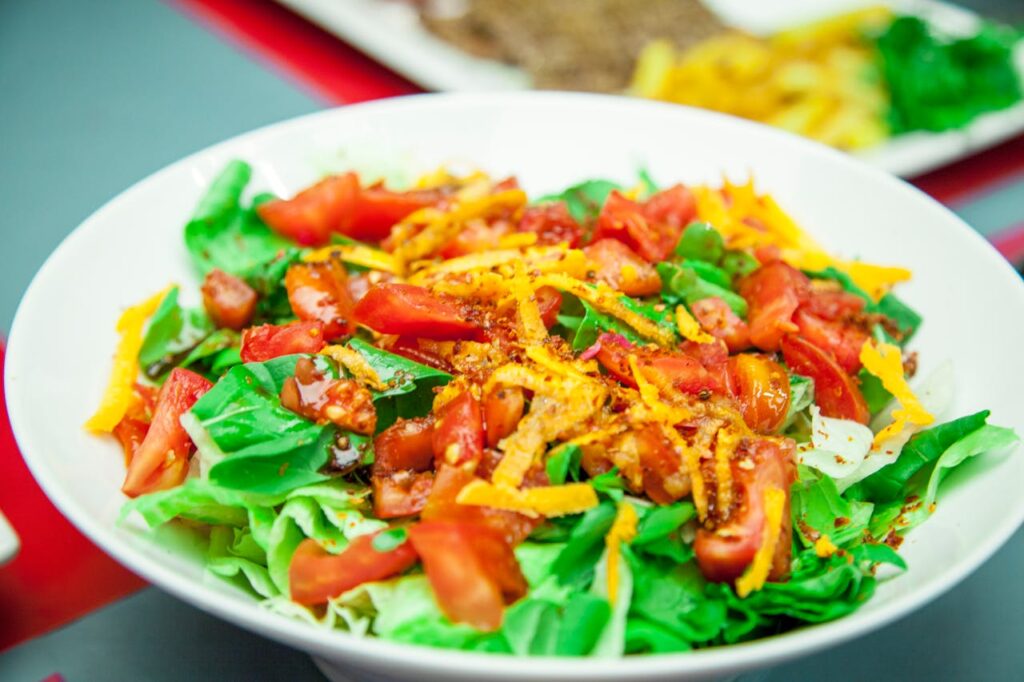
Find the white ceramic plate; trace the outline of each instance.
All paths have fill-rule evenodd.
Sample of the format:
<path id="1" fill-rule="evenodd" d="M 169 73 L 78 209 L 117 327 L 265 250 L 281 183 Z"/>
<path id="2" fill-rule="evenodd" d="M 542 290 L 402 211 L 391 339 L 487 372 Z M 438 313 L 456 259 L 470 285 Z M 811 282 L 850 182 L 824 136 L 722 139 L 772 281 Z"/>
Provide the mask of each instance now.
<path id="1" fill-rule="evenodd" d="M 98 211 L 65 240 L 36 276 L 17 313 L 8 348 L 6 386 L 12 426 L 29 466 L 51 499 L 84 533 L 130 569 L 181 598 L 240 625 L 337 662 L 422 680 L 655 680 L 717 676 L 772 664 L 863 634 L 908 613 L 954 585 L 991 555 L 1024 519 L 1024 457 L 992 457 L 973 463 L 969 486 L 956 480 L 929 521 L 904 544 L 909 573 L 882 586 L 864 609 L 842 620 L 742 645 L 684 654 L 601 661 L 514 659 L 413 647 L 322 631 L 264 610 L 247 594 L 205 576 L 186 536 L 171 534 L 157 544 L 134 523 L 117 526 L 124 461 L 115 442 L 87 434 L 79 427 L 96 406 L 104 387 L 116 338 L 114 325 L 122 309 L 175 281 L 194 294 L 196 285 L 182 241 L 182 227 L 210 179 L 229 159 L 242 158 L 254 163 L 253 188 L 289 194 L 329 170 L 350 166 L 402 170 L 407 175 L 447 162 L 474 163 L 499 175 L 516 173 L 531 194 L 562 188 L 583 178 L 604 176 L 630 182 L 641 163 L 661 182 L 718 181 L 724 173 L 741 180 L 749 173 L 826 246 L 841 254 L 909 266 L 916 276 L 901 294 L 926 317 L 915 346 L 922 351 L 922 371 L 953 357 L 959 382 L 954 413 L 991 407 L 994 421 L 1024 431 L 1024 412 L 1018 379 L 1024 375 L 1024 284 L 992 247 L 946 209 L 904 183 L 831 150 L 775 130 L 701 110 L 630 99 L 554 93 L 513 93 L 484 95 L 436 95 L 382 101 L 314 114 L 243 135 L 182 160 L 132 187 Z"/>
<path id="2" fill-rule="evenodd" d="M 497 91 L 526 89 L 531 86 L 529 76 L 521 70 L 495 61 L 474 57 L 437 38 L 421 26 L 414 10 L 405 0 L 277 0 L 427 89 L 445 92 Z M 910 177 L 942 166 L 999 143 L 1024 131 L 1024 102 L 1009 109 L 984 115 L 962 130 L 940 133 L 919 132 L 903 135 L 857 154 L 868 163 L 903 177 Z M 771 0 L 756 2 L 749 0 L 704 0 L 728 25 L 761 34 L 771 32 L 868 5 L 885 4 L 924 17 L 941 29 L 956 33 L 973 30 L 978 21 L 978 16 L 961 8 L 933 0 Z M 1017 53 L 1018 69 L 1024 78 L 1024 47 L 1023 43 Z"/>

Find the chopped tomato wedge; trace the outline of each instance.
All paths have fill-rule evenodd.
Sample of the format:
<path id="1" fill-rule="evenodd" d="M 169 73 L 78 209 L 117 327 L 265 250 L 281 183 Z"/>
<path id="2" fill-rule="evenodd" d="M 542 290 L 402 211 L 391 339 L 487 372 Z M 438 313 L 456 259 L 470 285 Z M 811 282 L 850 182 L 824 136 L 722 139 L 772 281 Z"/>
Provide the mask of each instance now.
<path id="1" fill-rule="evenodd" d="M 436 421 L 433 432 L 433 451 L 436 462 L 457 465 L 472 463 L 473 468 L 481 459 L 484 443 L 484 430 L 483 417 L 479 401 L 468 390 L 461 393 L 442 407 L 436 413 Z"/>
<path id="2" fill-rule="evenodd" d="M 212 383 L 200 375 L 185 369 L 176 368 L 171 371 L 160 392 L 153 414 L 153 419 L 143 440 L 132 457 L 122 489 L 125 494 L 131 497 L 177 486 L 184 480 L 188 470 L 188 462 L 194 446 L 188 434 L 180 423 L 180 417 L 192 407 L 198 399 L 212 387 Z"/>
<path id="3" fill-rule="evenodd" d="M 865 424 L 870 420 L 870 414 L 863 396 L 854 378 L 847 374 L 830 354 L 807 340 L 795 335 L 788 335 L 782 339 L 781 347 L 784 359 L 790 370 L 797 374 L 813 379 L 815 390 L 815 401 L 825 416 L 852 420 Z"/>
<path id="4" fill-rule="evenodd" d="M 654 501 L 659 504 L 670 504 L 689 494 L 691 487 L 689 476 L 682 468 L 680 457 L 658 424 L 651 424 L 634 433 L 642 473 L 643 491 Z"/>
<path id="5" fill-rule="evenodd" d="M 808 278 L 802 273 L 781 261 L 775 261 L 762 266 L 739 282 L 738 291 L 748 303 L 748 322 L 751 342 L 760 349 L 773 352 L 778 350 L 780 341 L 785 334 L 798 331 L 793 321 L 793 315 L 801 304 L 809 298 L 810 286 Z"/>
<path id="6" fill-rule="evenodd" d="M 206 276 L 201 288 L 204 307 L 212 320 L 217 327 L 232 329 L 238 331 L 249 325 L 254 315 L 258 299 L 257 293 L 244 281 L 218 269 L 213 269 Z"/>
<path id="7" fill-rule="evenodd" d="M 594 271 L 596 279 L 627 295 L 634 296 L 645 296 L 660 293 L 662 286 L 661 279 L 656 269 L 623 242 L 616 239 L 605 238 L 595 241 L 582 249 L 596 267 Z"/>
<path id="8" fill-rule="evenodd" d="M 725 392 L 725 385 L 707 370 L 700 360 L 685 354 L 671 353 L 667 351 L 636 347 L 619 335 L 606 333 L 601 335 L 598 340 L 600 347 L 596 355 L 599 362 L 612 376 L 625 385 L 636 388 L 637 384 L 628 360 L 630 355 L 635 355 L 640 370 L 648 380 L 657 385 L 669 385 L 681 392 L 696 395 Z"/>
<path id="9" fill-rule="evenodd" d="M 358 176 L 352 172 L 328 177 L 299 193 L 290 199 L 278 199 L 260 205 L 256 210 L 265 223 L 279 233 L 303 245 L 311 246 L 327 244 L 332 233 L 351 221 L 357 196 L 359 192 Z"/>
<path id="10" fill-rule="evenodd" d="M 354 316 L 356 321 L 380 333 L 401 335 L 438 340 L 479 339 L 481 330 L 478 325 L 466 319 L 467 312 L 458 302 L 435 295 L 423 287 L 408 284 L 386 283 L 373 286 L 355 307 Z"/>
<path id="11" fill-rule="evenodd" d="M 476 475 L 468 466 L 454 466 L 443 463 L 438 466 L 430 495 L 421 513 L 422 520 L 445 520 L 484 525 L 496 532 L 511 546 L 519 545 L 539 524 L 543 519 L 527 517 L 519 513 L 479 506 L 464 505 L 457 503 L 457 498 L 463 487 L 478 476 L 489 477 L 489 472 L 482 471 L 485 466 L 490 467 L 495 463 L 486 458 L 478 465 Z M 490 450 L 486 452 L 496 454 L 500 461 L 500 453 Z"/>
<path id="12" fill-rule="evenodd" d="M 294 376 L 285 379 L 280 394 L 280 400 L 283 407 L 320 424 L 333 423 L 343 430 L 369 435 L 376 431 L 377 417 L 371 392 L 353 379 L 344 378 L 332 379 L 318 370 L 311 359 L 303 357 L 296 363 Z"/>
<path id="13" fill-rule="evenodd" d="M 445 259 L 454 258 L 474 253 L 479 253 L 498 248 L 499 242 L 501 238 L 512 231 L 513 226 L 508 221 L 498 220 L 489 224 L 481 220 L 470 222 L 464 226 L 460 232 L 441 248 L 439 255 Z"/>
<path id="14" fill-rule="evenodd" d="M 288 268 L 284 281 L 290 306 L 297 317 L 301 320 L 322 322 L 324 338 L 329 341 L 354 332 L 353 312 L 355 304 L 349 288 L 347 272 L 339 260 L 333 258 L 327 262 L 297 263 Z"/>
<path id="15" fill-rule="evenodd" d="M 517 228 L 521 232 L 532 232 L 538 234 L 537 243 L 544 245 L 554 245 L 565 242 L 571 248 L 577 248 L 582 238 L 582 229 L 575 219 L 571 215 L 563 202 L 555 202 L 525 208 L 521 217 Z"/>
<path id="16" fill-rule="evenodd" d="M 144 440 L 150 424 L 158 393 L 156 389 L 136 383 L 134 389 L 134 399 L 121 420 L 113 429 L 113 434 L 121 443 L 125 458 L 125 465 L 128 466 L 138 448 Z"/>
<path id="17" fill-rule="evenodd" d="M 855 374 L 861 369 L 860 350 L 871 335 L 861 327 L 844 321 L 835 321 L 821 317 L 802 307 L 793 316 L 802 338 L 831 354 L 842 368 L 849 374 Z"/>
<path id="18" fill-rule="evenodd" d="M 453 369 L 448 361 L 440 355 L 414 338 L 406 336 L 399 338 L 388 348 L 391 352 L 430 367 L 451 373 Z"/>
<path id="19" fill-rule="evenodd" d="M 322 323 L 318 321 L 298 321 L 283 325 L 264 325 L 247 329 L 243 332 L 240 353 L 243 362 L 263 362 L 276 357 L 299 353 L 316 353 L 324 347 L 325 343 Z"/>
<path id="20" fill-rule="evenodd" d="M 536 302 L 542 321 L 547 328 L 553 327 L 557 320 L 557 316 L 560 310 L 563 300 L 560 292 L 554 288 L 549 286 L 545 286 L 537 289 L 535 293 Z"/>
<path id="21" fill-rule="evenodd" d="M 373 513 L 377 518 L 388 519 L 410 516 L 421 513 L 424 509 L 431 494 L 434 482 L 434 473 L 429 471 L 419 472 L 405 470 L 388 474 L 371 476 L 373 500 Z"/>
<path id="22" fill-rule="evenodd" d="M 417 562 L 417 555 L 410 541 L 403 542 L 393 549 L 383 552 L 376 550 L 373 546 L 374 534 L 357 536 L 338 554 L 332 554 L 323 549 L 315 540 L 306 539 L 301 542 L 292 557 L 289 567 L 289 586 L 291 599 L 297 603 L 311 606 L 321 604 L 362 584 L 386 579 L 397 575 L 412 567 Z"/>
<path id="23" fill-rule="evenodd" d="M 482 525 L 449 521 L 425 521 L 410 527 L 409 538 L 420 557 L 440 608 L 451 621 L 459 623 L 466 623 L 481 631 L 495 631 L 501 626 L 505 605 L 525 595 L 527 585 L 511 548 L 500 536 Z"/>
<path id="24" fill-rule="evenodd" d="M 841 289 L 823 289 L 816 286 L 823 280 L 819 280 L 813 283 L 815 285 L 811 297 L 802 305 L 801 309 L 824 319 L 835 321 L 845 319 L 863 312 L 866 304 L 864 299 Z"/>
<path id="25" fill-rule="evenodd" d="M 486 429 L 486 439 L 488 447 L 495 448 L 502 439 L 514 432 L 524 412 L 525 406 L 525 398 L 523 390 L 519 387 L 511 386 L 498 386 L 485 396 L 483 403 L 483 410 Z"/>
<path id="26" fill-rule="evenodd" d="M 594 241 L 606 238 L 616 239 L 631 247 L 636 253 L 651 263 L 663 261 L 672 253 L 686 225 L 696 214 L 695 200 L 691 192 L 682 185 L 677 185 L 652 195 L 645 203 L 631 201 L 616 190 L 610 193 L 598 218 Z"/>
<path id="27" fill-rule="evenodd" d="M 350 223 L 341 225 L 338 229 L 354 239 L 368 241 L 381 241 L 389 235 L 392 227 L 416 211 L 437 204 L 445 197 L 445 193 L 436 189 L 399 192 L 387 190 L 379 183 L 358 191 Z"/>
<path id="28" fill-rule="evenodd" d="M 790 399 L 789 379 L 785 369 L 776 362 L 768 358 L 752 354 L 742 354 L 729 358 L 730 383 L 740 405 L 744 420 L 751 429 L 765 434 L 773 432 L 781 426 L 788 411 Z"/>
<path id="29" fill-rule="evenodd" d="M 752 561 L 763 540 L 765 517 L 764 499 L 766 490 L 771 487 L 779 488 L 787 495 L 780 533 L 769 576 L 771 580 L 783 579 L 788 572 L 791 551 L 790 488 L 795 478 L 794 445 L 792 440 L 773 440 L 756 438 L 743 440 L 731 465 L 732 475 L 738 495 L 736 503 L 726 521 L 712 530 L 704 528 L 698 529 L 694 545 L 697 562 L 704 577 L 713 582 L 730 582 L 741 576 Z M 740 466 L 744 461 L 753 464 Z"/>
<path id="30" fill-rule="evenodd" d="M 400 419 L 374 438 L 374 456 L 373 471 L 374 475 L 391 473 L 402 470 L 409 470 L 418 472 L 431 470 L 434 460 L 433 442 L 434 426 L 434 417 L 412 419 Z"/>
<path id="31" fill-rule="evenodd" d="M 704 330 L 725 342 L 730 353 L 737 353 L 750 348 L 750 332 L 747 323 L 735 314 L 729 305 L 722 299 L 718 297 L 710 297 L 693 302 L 691 306 L 691 311 Z"/>

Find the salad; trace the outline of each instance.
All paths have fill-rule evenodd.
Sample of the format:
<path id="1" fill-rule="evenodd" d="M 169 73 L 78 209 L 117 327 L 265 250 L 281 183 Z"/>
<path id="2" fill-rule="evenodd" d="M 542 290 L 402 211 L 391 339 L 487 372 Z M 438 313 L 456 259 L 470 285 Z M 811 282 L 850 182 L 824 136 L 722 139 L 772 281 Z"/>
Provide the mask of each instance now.
<path id="1" fill-rule="evenodd" d="M 987 423 L 987 411 L 949 419 L 951 368 L 917 378 L 917 353 L 908 349 L 922 318 L 890 291 L 909 271 L 834 257 L 798 227 L 774 199 L 745 184 L 659 186 L 643 171 L 634 187 L 596 179 L 530 201 L 515 179 L 435 171 L 402 192 L 348 173 L 329 176 L 287 200 L 262 193 L 243 199 L 252 171 L 235 160 L 214 180 L 184 230 L 184 242 L 200 278 L 201 306 L 184 305 L 175 285 L 124 311 L 110 384 L 87 429 L 116 437 L 126 456 L 125 511 L 154 527 L 173 522 L 190 526 L 203 538 L 209 572 L 254 593 L 265 607 L 326 628 L 421 645 L 521 655 L 598 656 L 676 652 L 749 640 L 850 614 L 871 597 L 878 584 L 907 568 L 897 550 L 906 533 L 934 512 L 945 475 L 975 455 L 1016 444 L 1014 431 Z"/>

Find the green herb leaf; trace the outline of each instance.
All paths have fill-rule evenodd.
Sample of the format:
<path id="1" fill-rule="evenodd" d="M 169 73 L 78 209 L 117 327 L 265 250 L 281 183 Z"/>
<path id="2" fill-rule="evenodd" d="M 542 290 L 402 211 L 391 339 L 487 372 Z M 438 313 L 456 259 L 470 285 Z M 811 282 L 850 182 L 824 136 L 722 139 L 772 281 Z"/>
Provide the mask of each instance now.
<path id="1" fill-rule="evenodd" d="M 382 553 L 392 551 L 405 543 L 408 538 L 408 533 L 406 527 L 399 527 L 395 528 L 391 528 L 376 535 L 373 539 L 371 543 L 374 550 Z"/>
<path id="2" fill-rule="evenodd" d="M 563 485 L 570 476 L 574 482 L 579 480 L 580 464 L 582 452 L 578 445 L 564 444 L 555 449 L 546 460 L 546 471 L 551 485 Z"/>
<path id="3" fill-rule="evenodd" d="M 742 297 L 728 289 L 701 278 L 694 268 L 684 265 L 667 262 L 661 262 L 655 266 L 662 280 L 662 296 L 665 301 L 672 305 L 684 302 L 688 306 L 701 299 L 712 297 L 718 297 L 724 300 L 738 316 L 745 318 L 747 313 L 747 303 Z"/>
<path id="4" fill-rule="evenodd" d="M 193 350 L 213 329 L 213 324 L 202 309 L 183 309 L 178 303 L 178 287 L 173 287 L 165 297 L 151 319 L 139 353 L 139 362 L 148 377 L 155 380 L 161 378 L 176 366 L 182 366 Z"/>
<path id="5" fill-rule="evenodd" d="M 409 418 L 425 416 L 431 411 L 433 400 L 433 389 L 448 383 L 452 377 L 446 373 L 378 348 L 359 338 L 352 338 L 347 345 L 362 355 L 387 388 L 382 391 L 373 391 L 374 405 L 377 411 L 377 424 L 378 432 L 393 424 L 397 418 Z"/>
<path id="6" fill-rule="evenodd" d="M 709 224 L 700 222 L 693 222 L 685 228 L 675 248 L 675 254 L 681 258 L 714 264 L 718 264 L 725 252 L 724 242 L 719 232 Z"/>
<path id="7" fill-rule="evenodd" d="M 295 244 L 274 232 L 262 222 L 253 210 L 243 209 L 240 204 L 241 196 L 251 176 L 251 168 L 242 161 L 231 161 L 211 184 L 207 192 L 201 199 L 194 215 L 185 228 L 185 244 L 199 272 L 204 275 L 216 267 L 232 274 L 240 275 L 257 264 L 270 260 L 280 251 Z"/>
<path id="8" fill-rule="evenodd" d="M 621 189 L 620 185 L 611 181 L 599 179 L 595 179 L 576 184 L 557 194 L 547 195 L 538 199 L 536 203 L 563 201 L 572 217 L 579 222 L 585 222 L 595 219 L 599 213 L 611 191 Z"/>

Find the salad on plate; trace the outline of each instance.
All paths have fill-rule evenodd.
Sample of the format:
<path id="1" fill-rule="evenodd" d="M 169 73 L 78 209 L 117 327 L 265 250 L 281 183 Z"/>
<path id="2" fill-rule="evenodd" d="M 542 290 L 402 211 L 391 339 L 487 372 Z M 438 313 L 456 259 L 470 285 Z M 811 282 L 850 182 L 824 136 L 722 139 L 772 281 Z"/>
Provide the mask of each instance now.
<path id="1" fill-rule="evenodd" d="M 235 160 L 213 181 L 184 230 L 184 244 L 201 279 L 196 306 L 181 302 L 176 284 L 123 311 L 110 383 L 87 429 L 117 437 L 126 458 L 124 519 L 141 517 L 148 526 L 187 525 L 202 537 L 208 571 L 249 591 L 267 608 L 327 628 L 418 645 L 522 655 L 599 656 L 676 652 L 749 640 L 848 615 L 907 567 L 898 550 L 905 534 L 935 511 L 946 475 L 975 455 L 1014 446 L 1014 431 L 988 423 L 988 413 L 946 415 L 954 393 L 950 364 L 918 378 L 916 352 L 908 349 L 922 318 L 890 291 L 911 272 L 830 255 L 752 180 L 715 186 L 657 185 L 645 171 L 633 185 L 590 179 L 548 196 L 529 199 L 515 179 L 434 170 L 403 191 L 364 181 L 354 172 L 331 175 L 288 199 L 246 193 L 252 169 Z"/>

